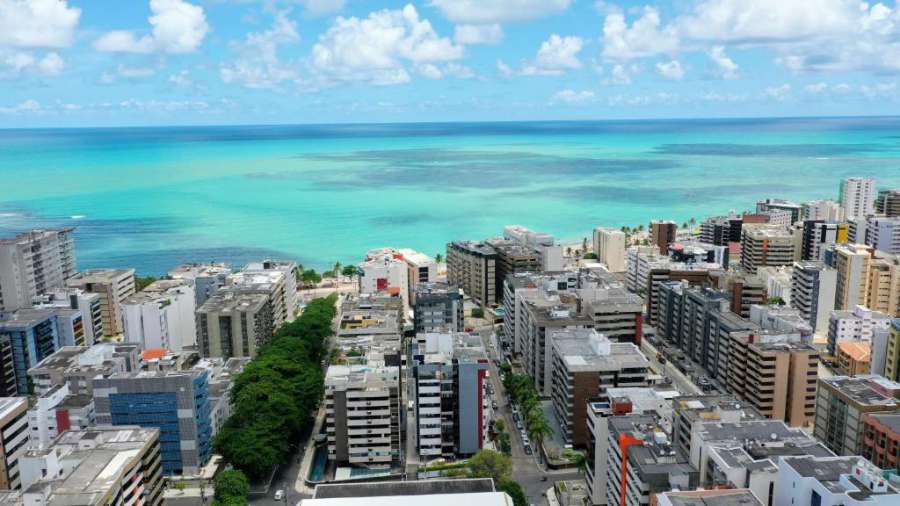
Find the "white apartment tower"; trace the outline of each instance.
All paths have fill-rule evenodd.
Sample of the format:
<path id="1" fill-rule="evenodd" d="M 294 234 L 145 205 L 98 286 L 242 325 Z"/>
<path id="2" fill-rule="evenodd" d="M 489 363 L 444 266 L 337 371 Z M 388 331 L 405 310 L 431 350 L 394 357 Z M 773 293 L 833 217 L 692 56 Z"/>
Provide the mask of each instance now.
<path id="1" fill-rule="evenodd" d="M 875 213 L 876 183 L 875 179 L 854 177 L 845 179 L 841 183 L 839 199 L 846 219 L 853 219 L 867 216 Z"/>
<path id="2" fill-rule="evenodd" d="M 10 311 L 31 306 L 35 297 L 64 286 L 65 280 L 75 274 L 75 264 L 74 241 L 72 236 L 73 228 L 52 230 L 35 230 L 20 234 L 12 238 L 0 239 L 0 311 Z"/>
<path id="3" fill-rule="evenodd" d="M 598 227 L 593 231 L 593 244 L 594 252 L 601 263 L 605 264 L 610 272 L 625 272 L 626 268 L 625 255 L 625 235 L 622 231 L 614 229 Z"/>

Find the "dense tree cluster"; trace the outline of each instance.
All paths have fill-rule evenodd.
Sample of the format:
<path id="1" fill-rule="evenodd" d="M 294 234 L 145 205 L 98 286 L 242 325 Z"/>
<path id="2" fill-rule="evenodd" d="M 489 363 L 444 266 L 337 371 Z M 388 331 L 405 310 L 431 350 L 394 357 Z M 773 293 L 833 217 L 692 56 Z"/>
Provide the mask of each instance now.
<path id="1" fill-rule="evenodd" d="M 497 485 L 497 489 L 507 493 L 513 500 L 515 506 L 527 506 L 527 499 L 520 485 L 511 478 L 512 470 L 512 461 L 510 456 L 490 450 L 482 449 L 469 459 L 468 463 L 470 477 L 492 478 Z"/>
<path id="2" fill-rule="evenodd" d="M 287 461 L 304 431 L 310 428 L 323 393 L 323 371 L 320 365 L 327 352 L 327 339 L 332 333 L 332 321 L 336 313 L 336 297 L 332 296 L 311 301 L 297 319 L 280 327 L 270 343 L 263 347 L 258 355 L 235 380 L 232 392 L 233 413 L 216 437 L 214 443 L 216 451 L 236 468 L 242 471 L 252 480 L 264 478 L 274 467 Z"/>
<path id="3" fill-rule="evenodd" d="M 235 470 L 227 470 L 220 473 L 215 477 L 214 484 L 215 492 L 214 501 L 214 506 L 243 506 L 248 504 L 249 483 L 245 475 L 241 471 Z"/>
<path id="4" fill-rule="evenodd" d="M 541 407 L 540 398 L 534 385 L 534 380 L 526 374 L 515 374 L 510 371 L 504 373 L 503 378 L 504 386 L 521 408 L 521 414 L 528 432 L 536 443 L 540 446 L 546 437 L 552 436 L 553 432 L 549 422 Z M 538 455 L 542 454 L 539 448 Z"/>

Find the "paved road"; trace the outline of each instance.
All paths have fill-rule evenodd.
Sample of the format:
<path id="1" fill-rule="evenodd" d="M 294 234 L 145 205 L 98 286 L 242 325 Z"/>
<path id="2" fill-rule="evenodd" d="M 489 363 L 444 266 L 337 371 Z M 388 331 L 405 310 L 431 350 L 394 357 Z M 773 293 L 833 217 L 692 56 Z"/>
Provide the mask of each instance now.
<path id="1" fill-rule="evenodd" d="M 477 328 L 490 358 L 490 379 L 494 394 L 493 398 L 498 404 L 498 409 L 495 414 L 503 417 L 510 433 L 511 439 L 513 470 L 513 479 L 521 485 L 529 503 L 536 505 L 544 505 L 549 504 L 544 493 L 557 481 L 579 479 L 584 477 L 581 473 L 569 471 L 564 472 L 554 471 L 548 471 L 538 463 L 536 452 L 531 455 L 525 454 L 521 437 L 512 417 L 511 408 L 507 402 L 505 390 L 500 380 L 500 374 L 498 368 L 493 364 L 493 359 L 499 358 L 498 350 L 493 346 L 496 340 L 491 326 Z"/>

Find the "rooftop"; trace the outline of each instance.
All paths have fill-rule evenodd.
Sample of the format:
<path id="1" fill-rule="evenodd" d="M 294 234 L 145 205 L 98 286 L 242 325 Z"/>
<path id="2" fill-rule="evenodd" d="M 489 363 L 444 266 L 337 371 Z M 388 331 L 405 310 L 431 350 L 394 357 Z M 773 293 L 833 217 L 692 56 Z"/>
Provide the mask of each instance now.
<path id="1" fill-rule="evenodd" d="M 895 433 L 900 434 L 900 413 L 872 413 L 867 415 L 869 417 L 881 424 L 886 426 Z"/>
<path id="2" fill-rule="evenodd" d="M 606 337 L 592 329 L 564 329 L 549 331 L 554 352 L 565 362 L 567 369 L 572 372 L 608 371 L 632 368 L 649 368 L 649 361 L 633 343 L 612 343 Z"/>
<path id="3" fill-rule="evenodd" d="M 28 407 L 28 402 L 26 397 L 0 397 L 0 420 L 5 419 L 17 410 Z"/>
<path id="4" fill-rule="evenodd" d="M 900 383 L 894 382 L 878 375 L 859 375 L 854 377 L 842 376 L 835 376 L 820 379 L 820 384 L 830 387 L 852 401 L 863 406 L 890 407 L 900 408 L 900 401 L 896 397 L 900 391 Z"/>
<path id="5" fill-rule="evenodd" d="M 658 496 L 658 500 L 662 500 L 663 496 L 674 506 L 762 506 L 762 502 L 748 489 L 725 489 L 721 490 L 685 491 L 674 491 L 662 493 Z"/>
<path id="6" fill-rule="evenodd" d="M 840 352 L 848 355 L 853 360 L 859 362 L 869 362 L 871 359 L 872 350 L 871 349 L 871 344 L 867 342 L 847 340 L 838 342 L 837 346 Z"/>
<path id="7" fill-rule="evenodd" d="M 495 492 L 493 480 L 486 478 L 471 479 L 437 480 L 350 484 L 316 485 L 313 499 L 382 497 L 387 496 L 406 496 Z"/>
<path id="8" fill-rule="evenodd" d="M 765 418 L 752 406 L 739 401 L 730 395 L 706 395 L 704 396 L 685 396 L 674 399 L 674 407 L 691 422 L 698 420 L 709 421 L 740 421 L 761 420 Z"/>
<path id="9" fill-rule="evenodd" d="M 231 269 L 229 265 L 224 263 L 186 263 L 178 266 L 168 273 L 172 278 L 194 279 L 201 277 L 213 277 L 223 275 L 231 274 Z"/>
<path id="10" fill-rule="evenodd" d="M 897 490 L 887 484 L 880 470 L 863 458 L 858 456 L 850 456 L 823 458 L 817 458 L 810 456 L 798 456 L 783 458 L 783 464 L 790 467 L 802 477 L 817 479 L 826 489 L 835 494 L 845 494 L 857 500 L 863 500 L 874 495 L 900 495 Z M 870 478 L 874 479 L 875 488 L 870 487 L 867 483 Z M 881 489 L 877 488 L 877 484 L 881 484 Z"/>
<path id="11" fill-rule="evenodd" d="M 451 245 L 457 249 L 466 251 L 470 253 L 486 256 L 496 255 L 496 250 L 490 245 L 484 242 L 476 241 L 463 240 L 459 241 L 453 241 Z"/>
<path id="12" fill-rule="evenodd" d="M 220 290 L 210 297 L 201 307 L 196 310 L 199 312 L 210 312 L 225 313 L 233 311 L 249 311 L 254 312 L 259 310 L 264 304 L 268 302 L 268 295 L 261 293 L 251 293 L 234 290 L 232 286 Z"/>
<path id="13" fill-rule="evenodd" d="M 355 388 L 360 389 L 376 389 L 396 387 L 399 380 L 399 367 L 374 367 L 367 365 L 330 365 L 326 373 L 325 386 L 326 390 Z"/>
<path id="14" fill-rule="evenodd" d="M 0 328 L 8 330 L 25 330 L 35 326 L 57 315 L 66 314 L 73 312 L 65 308 L 55 307 L 46 307 L 44 308 L 26 308 L 20 309 L 10 312 L 0 312 Z"/>
<path id="15" fill-rule="evenodd" d="M 51 229 L 35 229 L 17 234 L 14 237 L 0 238 L 0 245 L 6 245 L 24 243 L 32 241 L 39 240 L 61 233 L 69 233 L 74 231 L 74 227 L 67 227 L 69 228 Z"/>
<path id="16" fill-rule="evenodd" d="M 68 285 L 78 285 L 84 283 L 113 283 L 118 281 L 118 279 L 124 276 L 134 276 L 135 269 L 92 269 L 77 273 L 66 281 Z"/>

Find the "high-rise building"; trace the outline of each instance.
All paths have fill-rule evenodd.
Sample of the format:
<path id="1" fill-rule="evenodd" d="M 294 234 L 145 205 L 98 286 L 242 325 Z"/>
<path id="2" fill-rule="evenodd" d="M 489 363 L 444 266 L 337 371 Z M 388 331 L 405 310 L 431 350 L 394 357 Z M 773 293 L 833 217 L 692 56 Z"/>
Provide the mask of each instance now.
<path id="1" fill-rule="evenodd" d="M 845 179 L 841 183 L 839 197 L 844 213 L 846 219 L 851 219 L 861 217 L 865 217 L 875 213 L 876 182 L 875 179 L 854 177 Z"/>
<path id="2" fill-rule="evenodd" d="M 416 431 L 417 448 L 420 456 L 426 459 L 442 457 L 451 459 L 471 455 L 481 449 L 487 441 L 490 416 L 486 416 L 489 408 L 485 391 L 489 367 L 487 355 L 479 337 L 468 334 L 428 334 L 423 345 L 413 345 L 412 352 L 414 363 L 412 377 L 415 391 Z"/>
<path id="3" fill-rule="evenodd" d="M 869 267 L 873 253 L 870 247 L 859 244 L 847 244 L 834 247 L 832 265 L 837 271 L 835 303 L 835 309 L 844 310 L 849 310 L 858 305 L 864 305 L 867 298 L 869 271 Z"/>
<path id="4" fill-rule="evenodd" d="M 872 342 L 875 338 L 876 334 L 881 333 L 887 335 L 891 325 L 892 317 L 878 312 L 872 311 L 863 306 L 857 306 L 851 311 L 831 311 L 828 327 L 828 352 L 835 356 L 837 344 L 846 341 L 861 341 Z"/>
<path id="5" fill-rule="evenodd" d="M 876 250 L 869 263 L 868 276 L 866 286 L 866 300 L 865 305 L 870 309 L 894 316 L 900 316 L 900 256 L 881 252 Z"/>
<path id="6" fill-rule="evenodd" d="M 577 290 L 582 314 L 589 316 L 593 321 L 593 328 L 598 332 L 604 334 L 611 342 L 626 343 L 632 343 L 639 346 L 641 342 L 643 333 L 643 299 L 619 286 L 607 286 L 609 287 L 586 288 Z"/>
<path id="7" fill-rule="evenodd" d="M 118 335 L 124 332 L 121 302 L 135 292 L 135 269 L 95 269 L 78 273 L 66 280 L 66 286 L 73 288 L 78 288 L 86 292 L 95 293 L 100 296 L 100 301 L 103 335 L 109 337 Z"/>
<path id="8" fill-rule="evenodd" d="M 582 448 L 588 446 L 589 438 L 587 427 L 587 405 L 594 398 L 606 398 L 606 389 L 613 387 L 639 387 L 648 385 L 649 361 L 633 343 L 614 343 L 592 329 L 575 330 L 555 330 L 550 335 L 552 347 L 551 397 L 556 417 L 562 430 L 562 435 L 567 444 Z"/>
<path id="9" fill-rule="evenodd" d="M 859 456 L 818 458 L 811 456 L 786 456 L 778 462 L 777 480 L 775 484 L 775 505 L 831 505 L 854 506 L 892 506 L 900 503 L 900 492 L 886 480 L 881 470 Z"/>
<path id="10" fill-rule="evenodd" d="M 864 414 L 885 412 L 894 413 L 900 412 L 900 384 L 875 375 L 853 377 L 835 376 L 820 379 L 817 391 L 816 416 L 813 435 L 838 455 L 858 455 L 862 453 L 864 444 Z"/>
<path id="11" fill-rule="evenodd" d="M 484 242 L 462 241 L 455 241 L 447 245 L 447 281 L 452 285 L 460 287 L 466 295 L 482 305 L 490 305 L 496 303 L 498 299 L 497 286 L 497 253 L 494 248 Z"/>
<path id="12" fill-rule="evenodd" d="M 843 223 L 827 222 L 820 220 L 804 220 L 803 224 L 801 241 L 800 258 L 803 260 L 822 260 L 825 248 L 831 244 L 847 244 L 849 233 L 847 224 Z"/>
<path id="13" fill-rule="evenodd" d="M 385 248 L 368 251 L 364 261 L 358 264 L 360 273 L 359 280 L 361 294 L 373 294 L 380 293 L 402 298 L 405 307 L 409 307 L 409 296 L 410 290 L 409 283 L 409 267 L 400 253 L 390 248 Z"/>
<path id="14" fill-rule="evenodd" d="M 795 223 L 801 219 L 802 205 L 797 203 L 782 199 L 768 199 L 757 201 L 756 208 L 757 215 L 763 215 L 769 211 L 789 211 L 791 214 L 791 219 L 790 223 Z"/>
<path id="15" fill-rule="evenodd" d="M 372 367 L 368 365 L 333 365 L 328 368 L 325 380 L 325 424 L 327 437 L 328 459 L 337 463 L 358 466 L 385 467 L 400 462 L 401 435 L 400 422 L 401 399 L 399 373 L 400 367 Z"/>
<path id="16" fill-rule="evenodd" d="M 163 348 L 176 352 L 196 345 L 196 324 L 195 320 L 196 298 L 193 285 L 189 280 L 177 279 L 171 280 L 166 279 L 153 282 L 142 290 L 122 300 L 122 307 L 125 342 L 139 343 L 143 349 L 156 348 Z"/>
<path id="17" fill-rule="evenodd" d="M 742 230 L 741 253 L 741 266 L 748 274 L 756 274 L 756 268 L 764 266 L 771 266 L 792 265 L 794 261 L 795 247 L 794 240 L 789 229 L 778 225 L 757 224 L 753 225 L 745 225 Z"/>
<path id="18" fill-rule="evenodd" d="M 827 328 L 831 312 L 835 305 L 835 298 L 837 279 L 837 271 L 818 261 L 802 261 L 794 264 L 791 280 L 791 292 L 790 305 L 798 310 L 816 332 Z"/>
<path id="19" fill-rule="evenodd" d="M 27 397 L 1 397 L 0 402 L 0 490 L 16 490 L 22 488 L 20 476 L 20 458 L 26 449 L 29 442 L 29 434 L 27 417 L 28 401 Z"/>
<path id="20" fill-rule="evenodd" d="M 889 217 L 893 217 L 900 216 L 900 189 L 879 190 L 875 203 L 875 213 Z"/>
<path id="21" fill-rule="evenodd" d="M 551 234 L 540 232 L 536 232 L 519 225 L 509 225 L 504 227 L 503 236 L 505 239 L 514 241 L 535 251 L 540 260 L 540 270 L 545 271 L 559 271 L 563 269 L 562 247 L 556 244 L 555 239 Z"/>
<path id="22" fill-rule="evenodd" d="M 34 393 L 38 396 L 45 396 L 56 387 L 66 386 L 71 395 L 93 396 L 93 379 L 108 377 L 117 373 L 136 371 L 141 368 L 141 351 L 139 345 L 126 343 L 102 343 L 87 347 L 66 346 L 60 349 L 28 370 L 28 376 L 34 386 Z"/>
<path id="23" fill-rule="evenodd" d="M 820 220 L 828 222 L 839 222 L 844 220 L 843 210 L 840 204 L 832 200 L 816 200 L 802 204 L 801 215 L 800 220 Z"/>
<path id="24" fill-rule="evenodd" d="M 189 263 L 182 264 L 169 272 L 169 277 L 173 279 L 182 279 L 191 281 L 195 294 L 195 303 L 196 307 L 200 307 L 211 296 L 219 289 L 227 285 L 228 277 L 232 272 L 231 268 L 227 264 L 221 263 Z"/>
<path id="25" fill-rule="evenodd" d="M 866 375 L 871 373 L 872 358 L 872 344 L 869 342 L 857 341 L 842 341 L 837 344 L 836 363 L 839 374 L 849 376 Z"/>
<path id="26" fill-rule="evenodd" d="M 887 470 L 900 468 L 900 412 L 892 413 L 873 413 L 867 414 L 863 417 L 864 429 L 861 455 L 878 467 Z"/>
<path id="27" fill-rule="evenodd" d="M 527 272 L 540 272 L 542 268 L 542 260 L 538 251 L 531 246 L 509 239 L 493 238 L 486 241 L 496 252 L 496 285 L 494 291 L 497 298 L 497 302 L 501 302 L 503 291 L 503 282 L 507 277 L 516 273 Z"/>
<path id="28" fill-rule="evenodd" d="M 227 288 L 220 290 L 197 309 L 196 319 L 198 348 L 202 357 L 228 358 L 237 357 L 255 357 L 259 349 L 271 339 L 275 330 L 273 305 L 268 295 L 260 293 L 240 293 Z"/>
<path id="29" fill-rule="evenodd" d="M 588 329 L 594 326 L 593 319 L 589 316 L 578 313 L 577 308 L 577 300 L 573 297 L 566 297 L 568 303 L 563 303 L 557 296 L 546 299 L 529 300 L 525 305 L 521 315 L 525 337 L 522 349 L 522 361 L 525 371 L 534 379 L 537 390 L 541 396 L 550 396 L 551 392 L 552 354 L 552 340 L 551 335 L 554 330 L 567 329 Z"/>
<path id="30" fill-rule="evenodd" d="M 47 449 L 29 451 L 21 457 L 23 493 L 22 498 L 26 505 L 80 505 L 162 506 L 164 483 L 160 462 L 161 444 L 160 430 L 132 426 L 117 427 L 95 427 L 84 430 L 70 430 L 57 437 Z"/>
<path id="31" fill-rule="evenodd" d="M 658 493 L 675 489 L 684 490 L 691 490 L 697 487 L 700 481 L 699 473 L 690 463 L 688 457 L 674 449 L 663 427 L 664 422 L 656 413 L 651 413 L 612 416 L 607 419 L 609 426 L 609 438 L 607 466 L 609 477 L 607 488 L 607 504 L 625 506 L 649 506 L 651 498 Z"/>
<path id="32" fill-rule="evenodd" d="M 741 401 L 729 394 L 717 395 L 683 396 L 673 399 L 673 420 L 672 437 L 675 450 L 686 455 L 691 454 L 692 435 L 695 431 L 699 431 L 701 424 L 710 423 L 738 423 L 759 420 L 763 420 L 763 416 L 753 407 Z"/>
<path id="33" fill-rule="evenodd" d="M 892 254 L 900 254 L 900 217 L 881 217 L 872 215 L 867 217 L 867 221 L 864 242 L 867 245 L 877 250 Z"/>
<path id="34" fill-rule="evenodd" d="M 792 306 L 792 289 L 793 267 L 783 266 L 777 267 L 761 267 L 757 269 L 757 277 L 765 284 L 765 292 L 768 300 L 774 299 L 778 299 L 788 306 Z"/>
<path id="35" fill-rule="evenodd" d="M 755 494 L 749 489 L 716 489 L 712 490 L 680 491 L 673 491 L 657 494 L 656 499 L 657 506 L 715 506 L 719 505 L 740 506 L 765 506 Z"/>
<path id="36" fill-rule="evenodd" d="M 208 462 L 212 449 L 212 434 L 207 371 L 194 369 L 187 371 L 148 371 L 114 374 L 107 378 L 93 379 L 95 411 L 98 425 L 136 425 L 146 428 L 156 428 L 160 430 L 162 469 L 165 474 L 195 474 Z"/>
<path id="37" fill-rule="evenodd" d="M 700 239 L 702 242 L 721 246 L 727 246 L 731 243 L 739 243 L 741 239 L 741 231 L 743 223 L 743 219 L 732 212 L 727 216 L 714 217 L 704 220 L 700 225 Z"/>
<path id="38" fill-rule="evenodd" d="M 21 309 L 11 313 L 0 313 L 0 359 L 12 359 L 12 363 L 4 361 L 0 366 L 3 370 L 4 385 L 0 385 L 0 390 L 10 393 L 14 384 L 16 395 L 29 395 L 27 371 L 65 345 L 72 345 L 77 341 L 83 341 L 83 332 L 80 311 L 58 308 L 47 309 Z M 4 352 L 4 342 L 9 343 L 9 353 Z"/>
<path id="39" fill-rule="evenodd" d="M 417 287 L 421 283 L 433 283 L 437 281 L 438 275 L 438 266 L 435 259 L 423 253 L 407 248 L 396 250 L 400 255 L 402 260 L 407 264 L 408 273 L 407 277 L 408 285 L 408 300 L 411 306 L 415 303 L 415 296 Z"/>
<path id="40" fill-rule="evenodd" d="M 900 319 L 892 319 L 891 326 L 888 336 L 888 342 L 886 347 L 885 368 L 884 376 L 890 380 L 900 382 Z"/>
<path id="41" fill-rule="evenodd" d="M 594 252 L 597 256 L 598 261 L 606 265 L 610 272 L 625 272 L 625 253 L 626 245 L 624 232 L 616 229 L 599 227 L 594 229 L 593 234 L 593 248 Z"/>
<path id="42" fill-rule="evenodd" d="M 651 244 L 657 247 L 660 254 L 667 254 L 670 244 L 676 240 L 677 230 L 677 224 L 673 221 L 652 220 L 650 223 L 649 231 Z"/>
<path id="43" fill-rule="evenodd" d="M 89 346 L 99 342 L 102 337 L 102 316 L 100 298 L 98 294 L 86 292 L 82 290 L 73 288 L 61 288 L 45 294 L 36 298 L 34 307 L 42 309 L 51 308 L 66 308 L 79 311 L 82 317 L 83 331 L 84 337 L 82 342 L 75 342 L 75 346 Z"/>
<path id="44" fill-rule="evenodd" d="M 41 449 L 47 448 L 58 435 L 70 430 L 83 430 L 95 425 L 95 415 L 93 397 L 88 395 L 71 395 L 67 384 L 51 388 L 45 395 L 36 398 L 28 412 L 28 424 L 31 435 L 30 448 Z"/>
<path id="45" fill-rule="evenodd" d="M 297 291 L 297 263 L 290 261 L 266 260 L 265 261 L 248 263 L 241 271 L 231 274 L 228 278 L 228 288 L 232 291 L 244 294 L 263 294 L 268 297 L 272 307 L 273 325 L 278 329 L 283 323 L 293 321 L 299 302 Z"/>
<path id="46" fill-rule="evenodd" d="M 35 230 L 23 233 L 11 238 L 0 239 L 0 311 L 9 311 L 31 306 L 35 297 L 65 286 L 65 280 L 75 274 L 75 258 L 73 228 L 51 230 Z"/>
<path id="47" fill-rule="evenodd" d="M 414 328 L 416 333 L 421 333 L 447 331 L 454 332 L 462 331 L 464 327 L 464 310 L 462 296 L 459 289 L 446 283 L 436 282 L 422 282 L 415 287 L 414 318 Z"/>

